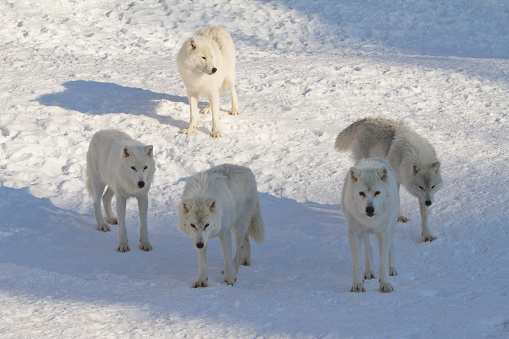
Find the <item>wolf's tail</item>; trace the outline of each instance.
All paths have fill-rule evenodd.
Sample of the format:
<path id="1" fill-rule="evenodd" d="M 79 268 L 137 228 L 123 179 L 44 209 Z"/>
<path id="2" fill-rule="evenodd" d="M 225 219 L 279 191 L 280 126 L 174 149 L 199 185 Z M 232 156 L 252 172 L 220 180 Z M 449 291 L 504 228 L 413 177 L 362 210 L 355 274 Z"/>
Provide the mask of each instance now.
<path id="1" fill-rule="evenodd" d="M 349 126 L 339 133 L 336 139 L 335 144 L 335 149 L 340 152 L 348 152 L 351 148 L 354 139 L 356 134 L 357 128 L 360 123 L 364 120 L 360 120 L 355 122 Z"/>
<path id="2" fill-rule="evenodd" d="M 265 232 L 265 226 L 262 217 L 260 205 L 259 201 L 257 201 L 257 204 L 255 213 L 251 221 L 251 223 L 246 234 L 250 237 L 257 243 L 260 244 L 264 242 Z"/>
<path id="3" fill-rule="evenodd" d="M 94 197 L 95 195 L 91 182 L 88 168 L 87 167 L 86 174 L 87 178 L 86 182 L 86 186 L 89 196 Z"/>

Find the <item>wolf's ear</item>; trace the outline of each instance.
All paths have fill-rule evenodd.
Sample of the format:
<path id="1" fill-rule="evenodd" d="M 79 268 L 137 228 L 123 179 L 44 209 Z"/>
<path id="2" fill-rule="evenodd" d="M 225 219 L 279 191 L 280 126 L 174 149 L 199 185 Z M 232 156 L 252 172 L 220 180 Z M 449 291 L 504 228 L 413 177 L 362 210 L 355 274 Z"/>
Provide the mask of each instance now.
<path id="1" fill-rule="evenodd" d="M 125 145 L 122 150 L 122 157 L 129 157 L 134 155 L 134 153 L 131 147 L 126 145 Z"/>
<path id="2" fill-rule="evenodd" d="M 153 157 L 153 145 L 149 145 L 145 147 L 144 148 L 143 150 L 146 155 L 150 157 Z"/>
<path id="3" fill-rule="evenodd" d="M 189 213 L 192 207 L 192 206 L 189 202 L 185 201 L 183 201 L 182 204 L 182 209 L 184 213 L 185 214 Z"/>
<path id="4" fill-rule="evenodd" d="M 434 171 L 435 169 L 435 171 L 438 175 L 440 172 L 440 162 L 436 161 L 438 162 L 433 163 L 431 166 Z"/>
<path id="5" fill-rule="evenodd" d="M 354 182 L 358 181 L 362 176 L 360 172 L 354 167 L 351 167 L 349 171 L 350 179 Z"/>
<path id="6" fill-rule="evenodd" d="M 386 181 L 388 180 L 388 170 L 386 166 L 381 166 L 377 171 L 377 175 L 381 180 Z"/>
<path id="7" fill-rule="evenodd" d="M 189 41 L 189 49 L 192 50 L 196 49 L 196 42 L 194 38 L 191 38 Z"/>
<path id="8" fill-rule="evenodd" d="M 209 208 L 211 212 L 215 212 L 216 206 L 216 200 L 212 199 L 208 199 L 206 203 L 208 208 Z"/>
<path id="9" fill-rule="evenodd" d="M 413 169 L 413 171 L 414 175 L 418 173 L 420 170 L 421 169 L 419 164 L 414 164 Z"/>

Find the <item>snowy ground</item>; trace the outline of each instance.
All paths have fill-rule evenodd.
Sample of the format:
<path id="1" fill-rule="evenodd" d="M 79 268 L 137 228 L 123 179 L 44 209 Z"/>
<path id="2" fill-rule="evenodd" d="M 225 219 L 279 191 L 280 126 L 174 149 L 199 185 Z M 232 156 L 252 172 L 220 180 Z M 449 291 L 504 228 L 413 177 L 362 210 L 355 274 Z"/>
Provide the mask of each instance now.
<path id="1" fill-rule="evenodd" d="M 509 86 L 509 2 L 502 0 L 480 1 L 456 0 L 374 1 L 232 1 L 228 2 L 152 0 L 127 2 L 116 0 L 0 0 L 0 216 L 0 334 L 1 338 L 152 337 L 270 338 L 405 337 L 420 338 L 509 337 L 509 214 L 508 210 Z M 349 293 L 352 270 L 345 222 L 339 206 L 342 179 L 353 162 L 348 154 L 337 153 L 332 147 L 337 133 L 355 120 L 368 116 L 386 117 L 406 123 L 432 141 L 442 162 L 444 185 L 432 207 L 431 230 L 438 240 L 420 244 L 420 219 L 416 199 L 402 190 L 402 209 L 411 222 L 398 225 L 395 236 L 398 276 L 391 278 L 395 293 L 379 294 L 377 281 L 367 281 L 367 293 Z M 241 268 L 234 287 L 225 286 L 221 273 L 223 259 L 218 238 L 209 243 L 209 288 L 191 289 L 197 275 L 197 257 L 191 241 L 176 229 L 176 209 L 187 178 L 200 171 L 225 162 L 249 166 L 256 175 L 267 232 L 265 245 L 253 245 L 253 266 Z M 98 130 L 114 127 L 155 146 L 156 178 L 150 194 L 149 234 L 154 250 L 146 253 L 133 246 L 129 253 L 115 252 L 119 234 L 96 231 L 91 202 L 85 190 L 85 156 L 91 136 Z M 210 138 L 210 116 L 200 116 L 197 134 L 179 135 L 189 119 L 186 93 L 175 64 L 175 55 L 185 39 L 206 25 L 220 24 L 230 31 L 237 48 L 237 74 L 241 116 L 228 116 L 229 98 L 222 99 L 223 139 Z M 137 243 L 139 225 L 135 200 L 128 202 L 128 234 L 132 245 Z"/>

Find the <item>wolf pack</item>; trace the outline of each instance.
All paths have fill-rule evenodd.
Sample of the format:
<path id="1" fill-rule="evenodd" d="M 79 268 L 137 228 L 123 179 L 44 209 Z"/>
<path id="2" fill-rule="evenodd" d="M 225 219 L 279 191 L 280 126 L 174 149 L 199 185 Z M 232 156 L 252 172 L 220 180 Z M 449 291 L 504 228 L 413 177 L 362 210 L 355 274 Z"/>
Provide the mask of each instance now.
<path id="1" fill-rule="evenodd" d="M 421 219 L 421 242 L 435 241 L 428 224 L 429 208 L 434 203 L 434 195 L 442 186 L 439 161 L 432 145 L 423 137 L 406 125 L 387 119 L 367 117 L 354 122 L 339 133 L 333 145 L 338 152 L 350 152 L 355 162 L 346 173 L 341 194 L 341 210 L 348 224 L 348 237 L 352 259 L 353 274 L 351 292 L 365 292 L 364 280 L 375 278 L 373 255 L 369 234 L 373 235 L 379 247 L 379 292 L 393 292 L 389 277 L 396 275 L 393 235 L 397 222 L 407 222 L 400 209 L 400 184 L 418 200 Z M 234 285 L 240 265 L 251 265 L 251 239 L 260 245 L 266 236 L 255 176 L 249 168 L 233 164 L 223 164 L 193 175 L 186 183 L 178 209 L 178 229 L 192 240 L 198 256 L 198 277 L 193 287 L 208 287 L 207 248 L 210 239 L 219 237 L 224 255 L 223 277 L 227 285 Z M 134 196 L 138 203 L 140 222 L 139 248 L 144 251 L 153 250 L 149 240 L 147 223 L 148 195 L 155 174 L 154 146 L 141 144 L 120 130 L 103 130 L 93 134 L 87 154 L 87 188 L 94 201 L 93 207 L 98 229 L 105 232 L 111 231 L 110 225 L 118 225 L 119 237 L 118 252 L 130 251 L 126 228 L 126 200 Z M 237 94 L 235 90 L 235 48 L 231 37 L 227 30 L 219 26 L 204 28 L 184 43 L 177 55 L 177 65 L 188 95 L 190 110 L 190 121 L 183 134 L 196 133 L 199 95 L 208 96 L 209 104 L 201 113 L 212 115 L 212 138 L 222 137 L 219 119 L 219 91 L 229 88 L 232 102 L 231 115 L 239 114 Z M 116 217 L 111 206 L 114 195 L 116 199 Z M 364 271 L 362 267 L 362 246 L 364 246 Z M 233 231 L 235 248 L 232 242 Z"/>

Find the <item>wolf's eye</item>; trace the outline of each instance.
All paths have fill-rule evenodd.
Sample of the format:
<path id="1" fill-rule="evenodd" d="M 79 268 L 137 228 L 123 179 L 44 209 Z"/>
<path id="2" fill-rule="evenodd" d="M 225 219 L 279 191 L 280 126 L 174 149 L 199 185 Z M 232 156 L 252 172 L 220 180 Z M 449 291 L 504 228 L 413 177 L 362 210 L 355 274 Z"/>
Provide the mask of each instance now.
<path id="1" fill-rule="evenodd" d="M 365 197 L 365 193 L 363 192 L 359 192 L 359 195 L 363 197 Z"/>
<path id="2" fill-rule="evenodd" d="M 376 191 L 374 195 L 377 196 L 380 194 L 380 191 Z"/>
<path id="3" fill-rule="evenodd" d="M 207 60 L 205 56 L 202 57 L 203 60 Z"/>
<path id="4" fill-rule="evenodd" d="M 195 224 L 191 224 L 191 228 L 192 226 L 195 230 L 196 229 L 196 225 Z"/>
<path id="5" fill-rule="evenodd" d="M 434 185 L 430 188 L 433 189 L 435 188 L 435 185 Z"/>
<path id="6" fill-rule="evenodd" d="M 144 169 L 145 170 L 149 167 L 147 166 L 145 166 Z"/>
<path id="7" fill-rule="evenodd" d="M 136 171 L 136 168 L 133 166 L 131 166 L 131 169 L 135 171 Z"/>
<path id="8" fill-rule="evenodd" d="M 204 225 L 205 230 L 209 225 L 209 223 L 208 223 Z"/>
<path id="9" fill-rule="evenodd" d="M 424 191 L 424 188 L 421 186 L 418 187 L 423 191 Z"/>

